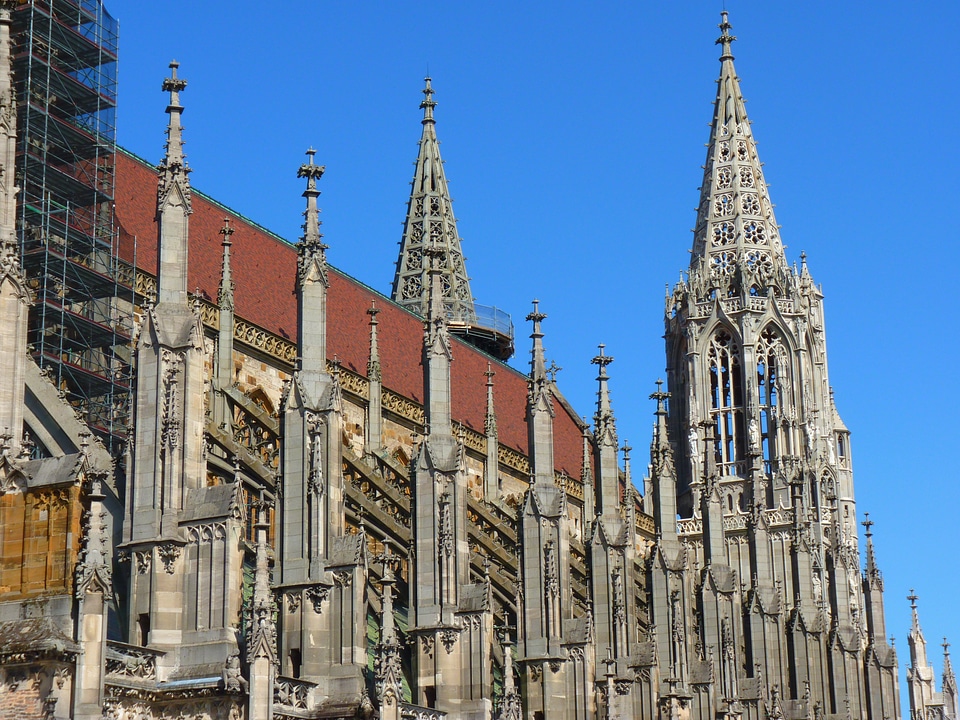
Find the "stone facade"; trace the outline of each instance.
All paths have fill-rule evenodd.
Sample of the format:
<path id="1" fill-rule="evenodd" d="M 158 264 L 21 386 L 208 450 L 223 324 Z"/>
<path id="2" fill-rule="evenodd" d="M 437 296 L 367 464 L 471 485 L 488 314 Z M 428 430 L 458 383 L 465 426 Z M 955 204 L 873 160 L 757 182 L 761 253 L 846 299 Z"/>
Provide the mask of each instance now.
<path id="1" fill-rule="evenodd" d="M 135 404 L 125 452 L 111 459 L 28 355 L 24 332 L 29 295 L 16 251 L 12 176 L 0 172 L 0 423 L 0 718 L 383 718 L 755 720 L 881 720 L 900 716 L 896 653 L 886 638 L 882 579 L 866 519 L 866 564 L 861 568 L 849 433 L 834 404 L 827 373 L 823 299 L 804 262 L 794 271 L 787 262 L 733 64 L 731 29 L 723 13 L 720 79 L 689 271 L 666 299 L 667 386 L 657 386 L 648 475 L 634 486 L 628 448 L 619 446 L 611 385 L 613 357 L 599 347 L 595 418 L 588 426 L 566 401 L 544 356 L 545 314 L 536 302 L 530 314 L 532 349 L 529 374 L 521 374 L 457 338 L 455 327 L 473 306 L 436 139 L 432 87 L 425 89 L 423 133 L 397 274 L 398 305 L 329 267 L 317 207 L 323 170 L 309 151 L 297 174 L 305 183 L 305 231 L 295 250 L 191 190 L 183 147 L 180 98 L 187 86 L 174 62 L 162 88 L 169 94 L 166 152 L 158 170 L 121 155 L 117 212 L 123 227 L 154 230 L 156 253 L 138 268 Z M 909 675 L 911 720 L 957 720 L 958 691 L 946 643 L 943 681 L 937 692 L 914 599 Z M 9 61 L 11 2 L 0 2 L 0 168 L 10 168 L 16 129 Z M 189 293 L 188 276 L 199 267 L 201 292 Z"/>

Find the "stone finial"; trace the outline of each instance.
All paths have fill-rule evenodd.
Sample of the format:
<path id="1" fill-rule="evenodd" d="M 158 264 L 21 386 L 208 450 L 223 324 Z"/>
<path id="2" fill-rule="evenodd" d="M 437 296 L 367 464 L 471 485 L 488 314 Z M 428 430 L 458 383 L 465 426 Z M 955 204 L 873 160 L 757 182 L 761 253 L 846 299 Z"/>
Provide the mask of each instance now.
<path id="1" fill-rule="evenodd" d="M 486 383 L 487 395 L 487 405 L 485 419 L 485 432 L 488 436 L 497 434 L 497 423 L 494 400 L 494 386 L 493 379 L 496 374 L 491 365 L 488 361 L 486 371 L 484 374 L 487 379 Z"/>
<path id="2" fill-rule="evenodd" d="M 664 382 L 661 378 L 656 381 L 657 390 L 648 397 L 657 401 L 657 409 L 656 414 L 665 416 L 667 414 L 666 407 L 666 402 L 670 397 L 670 393 L 663 391 Z"/>
<path id="3" fill-rule="evenodd" d="M 229 217 L 224 217 L 224 224 L 219 233 L 222 237 L 222 255 L 221 278 L 218 296 L 218 304 L 222 310 L 226 307 L 230 310 L 234 309 L 234 293 L 235 287 L 232 279 L 231 258 L 232 243 L 231 238 L 235 231 L 231 226 Z"/>
<path id="4" fill-rule="evenodd" d="M 376 301 L 372 300 L 370 308 L 365 312 L 370 316 L 369 325 L 370 330 L 369 345 L 369 355 L 367 368 L 368 380 L 380 382 L 382 379 L 381 367 L 378 343 L 378 323 L 377 316 L 381 311 L 376 305 Z"/>
<path id="5" fill-rule="evenodd" d="M 305 221 L 303 225 L 304 234 L 298 244 L 298 248 L 301 261 L 300 275 L 301 282 L 306 281 L 312 267 L 325 281 L 326 275 L 326 264 L 325 251 L 328 247 L 322 240 L 317 199 L 321 193 L 317 188 L 317 182 L 323 175 L 325 171 L 325 166 L 315 164 L 314 159 L 317 150 L 311 147 L 306 152 L 309 161 L 301 165 L 297 172 L 297 178 L 306 178 L 307 186 L 302 195 L 308 200 L 304 214 Z"/>
<path id="6" fill-rule="evenodd" d="M 424 78 L 425 86 L 423 90 L 424 98 L 419 107 L 424 110 L 423 124 L 434 123 L 433 111 L 437 104 L 433 98 L 434 92 L 432 85 L 432 78 L 428 76 Z"/>
<path id="7" fill-rule="evenodd" d="M 591 363 L 598 366 L 599 372 L 597 379 L 599 384 L 597 396 L 597 411 L 595 419 L 599 436 L 601 430 L 606 430 L 606 427 L 600 427 L 611 423 L 613 418 L 608 383 L 609 377 L 606 371 L 607 366 L 613 362 L 614 358 L 605 354 L 605 343 L 598 344 L 599 351 L 598 355 L 591 359 Z"/>
<path id="8" fill-rule="evenodd" d="M 513 653 L 510 635 L 511 627 L 507 626 L 501 626 L 497 628 L 503 656 L 503 692 L 500 703 L 500 710 L 496 720 L 520 720 L 522 716 L 522 710 L 521 697 L 515 682 L 513 664 Z"/>
<path id="9" fill-rule="evenodd" d="M 533 346 L 531 352 L 531 379 L 538 381 L 546 379 L 546 366 L 542 341 L 544 335 L 541 328 L 541 322 L 549 316 L 539 311 L 539 299 L 533 299 L 533 311 L 526 316 L 526 320 L 533 323 L 533 330 L 530 336 L 533 341 Z"/>
<path id="10" fill-rule="evenodd" d="M 187 86 L 187 80 L 178 77 L 177 71 L 180 64 L 174 59 L 169 65 L 171 76 L 163 80 L 161 88 L 163 92 L 169 93 L 169 101 L 166 111 L 169 115 L 168 136 L 164 165 L 171 169 L 184 166 L 184 162 L 181 117 L 184 108 L 180 103 L 180 94 Z"/>
<path id="11" fill-rule="evenodd" d="M 731 51 L 731 45 L 737 38 L 729 33 L 733 29 L 728 19 L 728 12 L 725 10 L 721 12 L 721 23 L 717 26 L 721 31 L 721 36 L 716 40 L 716 44 L 722 45 L 722 50 L 721 61 L 726 60 L 733 60 L 734 57 Z"/>

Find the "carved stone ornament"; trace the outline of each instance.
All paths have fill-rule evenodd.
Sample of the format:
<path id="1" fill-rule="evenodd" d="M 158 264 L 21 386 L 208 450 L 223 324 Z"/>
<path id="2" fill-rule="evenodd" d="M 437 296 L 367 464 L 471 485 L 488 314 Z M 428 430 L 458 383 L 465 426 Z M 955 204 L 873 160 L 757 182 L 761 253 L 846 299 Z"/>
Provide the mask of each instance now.
<path id="1" fill-rule="evenodd" d="M 182 552 L 182 546 L 174 543 L 166 543 L 157 547 L 157 551 L 158 559 L 163 563 L 164 569 L 167 574 L 174 574 L 176 563 Z"/>
<path id="2" fill-rule="evenodd" d="M 135 551 L 134 554 L 135 565 L 137 574 L 141 575 L 149 573 L 152 562 L 152 553 L 149 551 Z"/>
<path id="3" fill-rule="evenodd" d="M 422 652 L 427 655 L 432 657 L 434 650 L 434 638 L 428 635 L 422 635 L 420 638 L 421 653 Z"/>
<path id="4" fill-rule="evenodd" d="M 456 629 L 448 629 L 441 631 L 440 636 L 441 643 L 442 643 L 447 654 L 451 654 L 459 636 L 460 631 Z"/>
<path id="5" fill-rule="evenodd" d="M 310 587 L 305 592 L 306 599 L 312 604 L 313 609 L 316 614 L 321 614 L 322 610 L 322 606 L 329 596 L 330 588 L 326 586 L 320 586 Z"/>

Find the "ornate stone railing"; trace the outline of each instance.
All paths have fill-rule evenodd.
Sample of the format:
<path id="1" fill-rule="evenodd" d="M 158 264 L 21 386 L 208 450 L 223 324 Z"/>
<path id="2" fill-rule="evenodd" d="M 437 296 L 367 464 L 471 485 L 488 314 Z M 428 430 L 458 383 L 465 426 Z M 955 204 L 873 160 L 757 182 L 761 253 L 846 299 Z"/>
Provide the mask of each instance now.
<path id="1" fill-rule="evenodd" d="M 304 711 L 310 709 L 310 696 L 316 685 L 307 681 L 280 676 L 274 680 L 274 705 L 299 711 Z"/>
<path id="2" fill-rule="evenodd" d="M 447 714 L 441 711 L 401 702 L 400 704 L 401 718 L 416 720 L 445 720 Z"/>
<path id="3" fill-rule="evenodd" d="M 677 521 L 677 531 L 678 535 L 690 535 L 701 534 L 703 529 L 702 519 L 698 518 L 689 518 L 685 519 L 681 519 Z"/>

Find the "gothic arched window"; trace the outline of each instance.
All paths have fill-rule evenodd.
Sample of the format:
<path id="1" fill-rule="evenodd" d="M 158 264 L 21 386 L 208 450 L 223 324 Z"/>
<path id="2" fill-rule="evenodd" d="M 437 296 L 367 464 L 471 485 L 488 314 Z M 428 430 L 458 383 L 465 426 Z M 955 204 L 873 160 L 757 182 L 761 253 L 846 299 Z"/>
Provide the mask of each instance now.
<path id="1" fill-rule="evenodd" d="M 780 397 L 780 375 L 786 364 L 786 354 L 782 340 L 773 326 L 767 326 L 760 335 L 756 347 L 756 362 L 761 449 L 766 471 L 771 472 L 771 465 L 776 455 L 776 435 L 777 409 L 782 401 Z"/>
<path id="2" fill-rule="evenodd" d="M 723 474 L 742 475 L 744 470 L 741 466 L 745 458 L 746 430 L 744 424 L 744 382 L 740 350 L 729 331 L 720 328 L 711 339 L 708 354 L 711 389 L 711 414 L 715 424 L 716 459 Z"/>

